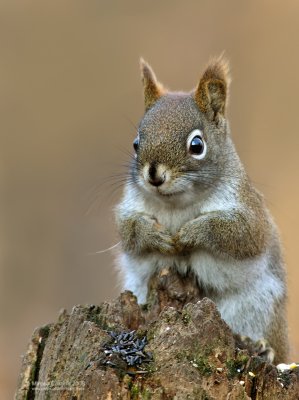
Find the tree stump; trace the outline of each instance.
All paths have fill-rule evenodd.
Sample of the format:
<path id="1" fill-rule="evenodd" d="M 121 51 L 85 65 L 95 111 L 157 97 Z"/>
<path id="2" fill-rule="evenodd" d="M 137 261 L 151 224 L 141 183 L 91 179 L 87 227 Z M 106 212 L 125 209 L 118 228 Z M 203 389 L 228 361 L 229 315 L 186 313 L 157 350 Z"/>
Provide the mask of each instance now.
<path id="1" fill-rule="evenodd" d="M 73 399 L 105 399 L 110 400 L 119 399 L 134 400 L 141 399 L 164 400 L 169 399 L 242 400 L 280 399 L 287 400 L 299 400 L 299 367 L 279 375 L 275 366 L 268 364 L 249 350 L 238 348 L 235 336 L 228 326 L 222 319 L 213 302 L 203 297 L 192 276 L 182 277 L 166 268 L 152 278 L 149 287 L 148 305 L 139 307 L 136 297 L 130 292 L 124 292 L 113 302 L 105 302 L 97 306 L 75 306 L 69 314 L 62 310 L 57 322 L 37 329 L 33 334 L 27 352 L 23 358 L 18 387 L 15 396 L 16 400 Z"/>

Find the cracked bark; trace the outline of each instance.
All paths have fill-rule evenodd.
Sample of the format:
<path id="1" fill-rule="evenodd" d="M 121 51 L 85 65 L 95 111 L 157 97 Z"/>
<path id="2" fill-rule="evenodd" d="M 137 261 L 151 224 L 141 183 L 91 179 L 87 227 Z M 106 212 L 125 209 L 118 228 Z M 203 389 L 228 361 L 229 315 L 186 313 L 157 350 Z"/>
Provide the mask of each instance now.
<path id="1" fill-rule="evenodd" d="M 283 382 L 278 382 L 276 367 L 251 354 L 249 350 L 239 349 L 233 333 L 222 319 L 213 302 L 202 296 L 192 276 L 182 278 L 166 268 L 151 279 L 147 307 L 140 307 L 132 293 L 124 292 L 113 302 L 106 302 L 96 306 L 75 306 L 69 315 L 65 310 L 60 315 L 57 322 L 35 330 L 23 359 L 19 381 L 15 396 L 16 400 L 70 399 L 74 400 L 85 399 L 161 399 L 250 400 L 272 399 L 294 400 L 299 398 L 299 373 L 296 369 L 286 375 Z M 112 339 L 107 332 L 111 330 L 118 332 L 122 331 L 135 330 L 142 335 L 146 334 L 148 339 L 147 351 L 153 354 L 152 362 L 144 366 L 145 373 L 140 373 L 132 367 L 128 367 L 116 357 L 114 363 L 116 367 L 112 368 L 103 364 L 105 357 L 103 346 Z"/>

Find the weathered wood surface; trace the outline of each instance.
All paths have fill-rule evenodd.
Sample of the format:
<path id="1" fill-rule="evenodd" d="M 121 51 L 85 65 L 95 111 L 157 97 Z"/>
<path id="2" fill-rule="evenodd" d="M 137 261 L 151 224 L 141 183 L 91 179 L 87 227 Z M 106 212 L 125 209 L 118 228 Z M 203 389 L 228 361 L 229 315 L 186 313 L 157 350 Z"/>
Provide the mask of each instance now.
<path id="1" fill-rule="evenodd" d="M 182 278 L 166 269 L 153 278 L 150 284 L 149 303 L 147 307 L 139 307 L 133 294 L 129 292 L 122 293 L 114 302 L 103 303 L 98 306 L 75 306 L 69 315 L 65 310 L 60 315 L 57 322 L 35 330 L 23 360 L 16 396 L 16 400 L 73 399 L 128 399 L 168 399 L 263 400 L 299 400 L 299 372 L 296 368 L 279 382 L 276 367 L 266 363 L 258 357 L 249 355 L 248 351 L 237 349 L 234 334 L 221 318 L 212 300 L 202 297 L 192 277 Z M 116 355 L 113 359 L 114 368 L 106 365 L 107 357 L 104 352 L 104 346 L 112 340 L 109 331 L 121 332 L 135 330 L 142 336 L 147 335 L 148 344 L 145 350 L 153 355 L 152 361 L 144 365 L 141 372 L 136 368 L 130 367 Z"/>

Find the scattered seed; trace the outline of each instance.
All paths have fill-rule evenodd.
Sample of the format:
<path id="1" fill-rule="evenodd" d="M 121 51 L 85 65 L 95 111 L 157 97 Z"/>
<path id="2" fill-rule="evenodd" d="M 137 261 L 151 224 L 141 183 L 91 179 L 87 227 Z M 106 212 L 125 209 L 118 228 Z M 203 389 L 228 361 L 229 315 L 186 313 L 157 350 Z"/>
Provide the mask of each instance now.
<path id="1" fill-rule="evenodd" d="M 118 355 L 129 366 L 139 366 L 143 363 L 152 361 L 152 354 L 144 352 L 144 348 L 147 343 L 147 339 L 145 335 L 143 338 L 138 338 L 135 330 L 128 332 L 123 332 L 119 333 L 111 331 L 106 332 L 113 338 L 113 342 L 104 346 L 104 353 L 106 356 L 106 360 L 103 361 L 103 364 L 115 367 L 117 367 L 117 365 L 108 360 L 113 354 Z"/>

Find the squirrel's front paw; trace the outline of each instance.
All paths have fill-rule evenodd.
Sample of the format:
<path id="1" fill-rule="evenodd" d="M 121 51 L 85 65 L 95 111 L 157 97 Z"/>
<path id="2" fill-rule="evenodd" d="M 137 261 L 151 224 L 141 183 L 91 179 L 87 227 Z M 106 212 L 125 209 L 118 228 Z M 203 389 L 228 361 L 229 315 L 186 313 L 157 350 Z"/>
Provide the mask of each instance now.
<path id="1" fill-rule="evenodd" d="M 198 233 L 196 227 L 196 222 L 191 221 L 184 225 L 174 237 L 175 248 L 176 248 L 178 252 L 187 252 L 194 248 L 198 246 Z"/>
<path id="2" fill-rule="evenodd" d="M 160 224 L 158 223 L 156 219 L 148 215 L 140 213 L 140 214 L 124 221 L 122 225 L 122 241 L 123 249 L 131 253 L 140 255 L 155 252 L 159 252 L 166 255 L 175 254 L 176 250 L 174 244 L 173 239 L 169 232 Z"/>
<path id="3" fill-rule="evenodd" d="M 174 241 L 171 235 L 165 230 L 163 228 L 159 223 L 155 223 L 154 228 L 149 236 L 149 247 L 153 249 L 154 250 L 166 255 L 172 255 L 176 253 L 176 249 Z"/>

